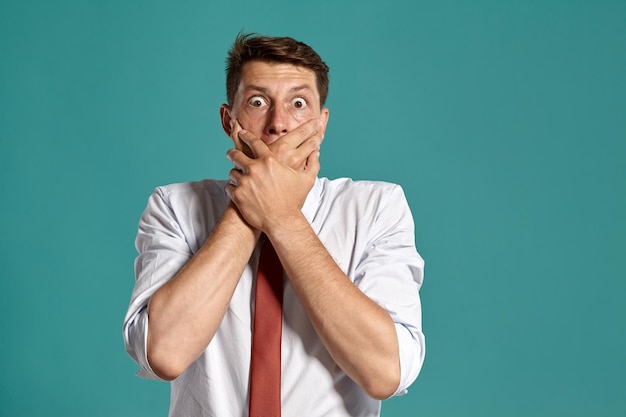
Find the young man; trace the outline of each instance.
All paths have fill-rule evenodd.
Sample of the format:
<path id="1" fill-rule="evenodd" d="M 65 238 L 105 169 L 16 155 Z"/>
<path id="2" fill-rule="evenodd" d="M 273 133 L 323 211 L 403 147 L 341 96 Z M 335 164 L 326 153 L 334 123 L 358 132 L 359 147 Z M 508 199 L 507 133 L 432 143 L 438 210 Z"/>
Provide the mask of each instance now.
<path id="1" fill-rule="evenodd" d="M 234 166 L 227 181 L 208 180 L 160 187 L 153 193 L 142 216 L 137 237 L 136 283 L 124 325 L 124 338 L 128 352 L 141 367 L 139 376 L 172 381 L 170 416 L 248 416 L 253 380 L 250 375 L 255 314 L 255 295 L 261 247 L 267 241 L 271 242 L 283 268 L 280 342 L 278 402 L 284 416 L 380 416 L 381 399 L 405 393 L 421 368 L 425 351 L 419 292 L 423 275 L 423 261 L 415 249 L 412 217 L 401 187 L 390 183 L 319 178 L 319 150 L 330 114 L 323 106 L 328 92 L 328 67 L 310 47 L 293 39 L 239 35 L 229 53 L 227 73 L 227 100 L 220 110 L 222 126 L 235 145 L 226 155 Z M 279 411 L 261 411 L 262 415 L 278 415 Z"/>

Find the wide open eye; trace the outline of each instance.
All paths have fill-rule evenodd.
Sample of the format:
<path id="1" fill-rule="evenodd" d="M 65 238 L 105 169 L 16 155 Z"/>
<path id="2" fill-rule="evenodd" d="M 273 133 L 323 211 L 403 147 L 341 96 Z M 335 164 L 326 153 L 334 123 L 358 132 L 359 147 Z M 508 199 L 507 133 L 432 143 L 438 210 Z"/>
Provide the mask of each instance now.
<path id="1" fill-rule="evenodd" d="M 253 107 L 259 108 L 264 106 L 268 104 L 267 103 L 266 101 L 263 97 L 259 96 L 253 96 L 248 100 L 248 104 Z"/>
<path id="2" fill-rule="evenodd" d="M 297 97 L 292 100 L 292 106 L 297 109 L 303 109 L 307 108 L 307 103 L 305 99 L 301 97 Z"/>

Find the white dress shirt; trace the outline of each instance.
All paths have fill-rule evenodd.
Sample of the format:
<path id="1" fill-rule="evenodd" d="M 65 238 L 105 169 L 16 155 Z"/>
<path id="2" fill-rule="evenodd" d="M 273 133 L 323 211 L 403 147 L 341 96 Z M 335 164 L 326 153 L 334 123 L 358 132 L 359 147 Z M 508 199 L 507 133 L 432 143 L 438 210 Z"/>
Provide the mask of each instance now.
<path id="1" fill-rule="evenodd" d="M 398 185 L 381 182 L 318 178 L 301 209 L 314 230 L 338 265 L 360 290 L 386 310 L 395 324 L 400 350 L 401 381 L 395 395 L 402 395 L 417 376 L 422 365 L 425 352 L 424 336 L 422 332 L 419 290 L 422 282 L 424 262 L 415 249 L 413 220 L 402 189 Z M 140 366 L 139 376 L 158 380 L 147 360 L 148 302 L 154 292 L 177 273 L 202 246 L 229 202 L 224 181 L 206 180 L 159 187 L 151 196 L 140 221 L 136 244 L 139 254 L 135 262 L 136 282 L 124 323 L 123 334 L 127 351 Z M 259 250 L 258 244 L 236 288 L 219 329 L 205 351 L 184 373 L 171 383 L 170 416 L 246 417 L 248 413 L 249 375 L 254 287 Z M 287 278 L 284 290 L 282 341 L 282 380 L 281 391 L 282 415 L 286 417 L 356 416 L 371 417 L 380 415 L 381 402 L 370 397 L 337 366 L 319 339 Z"/>

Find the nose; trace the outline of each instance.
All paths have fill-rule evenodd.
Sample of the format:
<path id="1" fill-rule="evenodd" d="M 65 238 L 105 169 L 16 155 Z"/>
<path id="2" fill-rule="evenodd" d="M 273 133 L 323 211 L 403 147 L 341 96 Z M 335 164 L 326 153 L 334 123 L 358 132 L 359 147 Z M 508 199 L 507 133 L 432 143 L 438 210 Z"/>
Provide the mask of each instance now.
<path id="1" fill-rule="evenodd" d="M 270 111 L 265 132 L 266 134 L 274 140 L 281 136 L 285 134 L 289 131 L 289 115 L 286 109 L 284 109 L 280 106 L 274 106 Z"/>

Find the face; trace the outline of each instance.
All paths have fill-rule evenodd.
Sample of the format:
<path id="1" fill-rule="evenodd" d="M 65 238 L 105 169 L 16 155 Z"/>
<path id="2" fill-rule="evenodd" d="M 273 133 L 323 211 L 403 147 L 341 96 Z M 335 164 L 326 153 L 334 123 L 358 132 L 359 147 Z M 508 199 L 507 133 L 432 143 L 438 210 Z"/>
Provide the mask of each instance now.
<path id="1" fill-rule="evenodd" d="M 230 120 L 235 117 L 243 128 L 269 144 L 273 142 L 293 129 L 312 119 L 317 118 L 322 120 L 322 132 L 325 128 L 328 118 L 328 110 L 320 107 L 320 97 L 317 89 L 315 72 L 307 68 L 281 63 L 270 63 L 259 61 L 251 61 L 244 65 L 240 84 L 235 96 L 232 108 L 226 105 L 221 107 L 222 123 L 226 134 L 230 133 Z"/>

